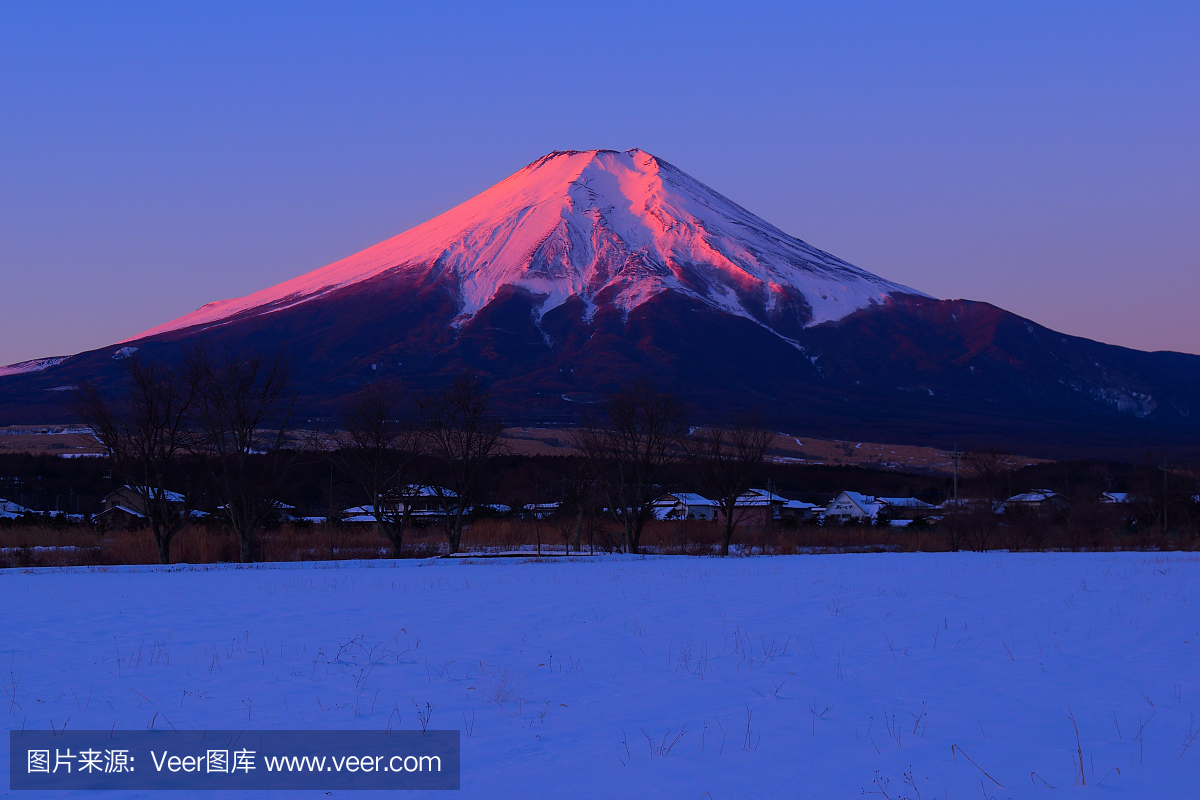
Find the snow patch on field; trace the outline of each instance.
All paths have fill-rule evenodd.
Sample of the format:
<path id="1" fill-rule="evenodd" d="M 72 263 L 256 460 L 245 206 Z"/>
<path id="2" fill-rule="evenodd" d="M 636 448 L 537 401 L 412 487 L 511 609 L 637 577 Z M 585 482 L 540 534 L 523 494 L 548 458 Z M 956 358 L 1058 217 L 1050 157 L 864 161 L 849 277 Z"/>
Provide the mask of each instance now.
<path id="1" fill-rule="evenodd" d="M 463 798 L 553 797 L 847 798 L 884 790 L 892 797 L 1033 797 L 1083 781 L 1114 797 L 1189 797 L 1200 773 L 1200 558 L 1191 554 L 991 554 L 891 554 L 714 559 L 616 556 L 567 560 L 483 559 L 165 568 L 0 571 L 0 601 L 6 609 L 0 704 L 9 728 L 419 728 L 416 707 L 433 709 L 430 727 L 463 730 Z"/>

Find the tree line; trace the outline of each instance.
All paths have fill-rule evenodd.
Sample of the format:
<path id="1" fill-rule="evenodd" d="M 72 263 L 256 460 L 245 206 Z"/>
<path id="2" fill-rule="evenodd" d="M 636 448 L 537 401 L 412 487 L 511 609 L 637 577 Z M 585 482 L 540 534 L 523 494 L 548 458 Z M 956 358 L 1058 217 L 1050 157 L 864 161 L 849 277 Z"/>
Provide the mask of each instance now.
<path id="1" fill-rule="evenodd" d="M 479 503 L 481 487 L 496 458 L 506 453 L 502 422 L 488 390 L 476 376 L 459 375 L 440 391 L 420 394 L 392 380 L 370 383 L 340 406 L 335 431 L 300 431 L 296 419 L 297 394 L 289 361 L 283 353 L 224 351 L 218 354 L 198 344 L 185 349 L 178 365 L 133 354 L 126 360 L 123 384 L 109 394 L 89 383 L 76 389 L 74 411 L 104 447 L 117 478 L 137 494 L 161 563 L 170 563 L 172 538 L 194 517 L 196 489 L 202 481 L 213 491 L 220 512 L 237 535 L 240 561 L 256 560 L 258 531 L 277 512 L 298 453 L 319 450 L 358 486 L 394 557 L 399 557 L 413 519 L 413 492 L 433 493 L 441 509 L 447 550 L 459 553 L 466 519 Z M 562 477 L 563 491 L 559 523 L 574 528 L 564 536 L 578 549 L 586 509 L 596 505 L 622 528 L 622 549 L 638 554 L 644 529 L 667 482 L 666 472 L 685 463 L 698 490 L 722 509 L 721 555 L 727 555 L 739 517 L 737 501 L 757 480 L 773 435 L 752 417 L 692 426 L 693 411 L 682 398 L 644 378 L 612 391 L 568 438 L 581 456 Z M 181 502 L 164 486 L 183 462 L 189 477 Z"/>

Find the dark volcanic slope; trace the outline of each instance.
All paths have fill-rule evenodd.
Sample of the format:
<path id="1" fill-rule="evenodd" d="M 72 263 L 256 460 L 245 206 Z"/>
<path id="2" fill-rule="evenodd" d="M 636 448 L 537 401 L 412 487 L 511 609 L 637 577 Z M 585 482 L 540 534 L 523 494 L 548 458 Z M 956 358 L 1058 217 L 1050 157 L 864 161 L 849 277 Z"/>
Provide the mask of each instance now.
<path id="1" fill-rule="evenodd" d="M 340 399 L 376 378 L 397 378 L 419 390 L 432 389 L 465 369 L 482 376 L 492 386 L 502 411 L 515 423 L 568 423 L 576 421 L 592 400 L 635 375 L 651 375 L 688 396 L 702 416 L 756 410 L 779 429 L 816 436 L 922 444 L 1005 447 L 1036 455 L 1095 454 L 1135 456 L 1158 449 L 1200 454 L 1200 355 L 1146 353 L 1062 335 L 985 303 L 904 298 L 801 331 L 793 345 L 757 323 L 672 292 L 662 293 L 628 313 L 604 304 L 587 323 L 580 299 L 570 300 L 536 320 L 538 297 L 519 287 L 506 287 L 458 331 L 450 323 L 458 311 L 453 290 L 437 278 L 386 275 L 342 289 L 318 301 L 197 331 L 176 331 L 134 343 L 143 354 L 176 359 L 182 342 L 200 338 L 214 347 L 286 348 L 294 360 L 306 415 L 330 416 Z M 77 355 L 51 369 L 0 379 L 0 425 L 67 419 L 65 387 L 87 379 L 111 385 L 121 374 L 119 346 Z"/>
<path id="2" fill-rule="evenodd" d="M 517 423 L 572 423 L 598 398 L 636 376 L 651 375 L 695 403 L 700 418 L 755 410 L 774 426 L 797 434 L 915 444 L 1006 447 L 1033 455 L 1094 454 L 1137 456 L 1161 448 L 1200 456 L 1200 357 L 1173 353 L 1144 353 L 1061 335 L 987 304 L 933 299 L 856 267 L 791 236 L 669 164 L 643 151 L 553 152 L 437 218 L 338 262 L 245 297 L 220 301 L 148 331 L 139 339 L 62 360 L 0 369 L 0 424 L 67 420 L 68 387 L 90 379 L 113 387 L 128 349 L 176 360 L 184 343 L 202 339 L 215 348 L 287 349 L 294 359 L 305 415 L 331 416 L 342 399 L 373 379 L 398 378 L 418 390 L 432 389 L 464 370 L 480 375 L 492 386 L 501 411 Z"/>

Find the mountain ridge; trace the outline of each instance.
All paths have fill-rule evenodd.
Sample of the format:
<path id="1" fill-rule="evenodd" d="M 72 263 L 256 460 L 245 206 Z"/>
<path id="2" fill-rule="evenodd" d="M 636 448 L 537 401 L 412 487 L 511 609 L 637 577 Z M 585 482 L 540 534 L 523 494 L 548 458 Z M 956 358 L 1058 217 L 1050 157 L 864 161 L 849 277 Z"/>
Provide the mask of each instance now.
<path id="1" fill-rule="evenodd" d="M 332 418 L 342 400 L 376 379 L 394 379 L 418 392 L 436 389 L 455 375 L 470 371 L 490 386 L 499 411 L 513 424 L 573 424 L 590 402 L 637 376 L 650 376 L 693 401 L 700 417 L 719 419 L 752 412 L 777 429 L 808 436 L 919 445 L 997 447 L 1048 457 L 1090 452 L 1140 457 L 1148 448 L 1200 454 L 1200 355 L 1147 353 L 1062 334 L 984 302 L 937 299 L 860 269 L 790 236 L 661 159 L 634 151 L 564 151 L 547 155 L 442 215 L 340 261 L 243 298 L 218 302 L 115 345 L 75 355 L 34 360 L 0 369 L 0 425 L 66 420 L 69 387 L 86 380 L 116 390 L 124 358 L 133 353 L 177 360 L 181 344 L 202 341 L 215 348 L 291 351 L 303 415 Z"/>
<path id="2" fill-rule="evenodd" d="M 125 340 L 131 341 L 197 325 L 211 325 L 241 314 L 271 313 L 389 273 L 431 272 L 455 282 L 461 306 L 454 325 L 461 326 L 492 300 L 503 285 L 517 285 L 546 296 L 539 313 L 544 314 L 576 295 L 584 299 L 587 319 L 601 299 L 628 311 L 663 291 L 682 291 L 736 314 L 763 320 L 793 316 L 809 325 L 831 320 L 895 294 L 928 295 L 864 271 L 789 235 L 661 159 L 637 149 L 629 150 L 557 151 L 543 156 L 471 199 L 422 224 L 329 265 L 241 298 L 217 301 Z"/>

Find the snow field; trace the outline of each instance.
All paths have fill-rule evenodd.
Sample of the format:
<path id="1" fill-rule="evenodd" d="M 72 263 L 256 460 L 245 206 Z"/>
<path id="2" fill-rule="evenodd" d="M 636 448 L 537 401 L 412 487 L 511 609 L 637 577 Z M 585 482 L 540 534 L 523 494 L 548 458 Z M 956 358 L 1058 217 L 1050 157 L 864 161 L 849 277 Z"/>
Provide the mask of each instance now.
<path id="1" fill-rule="evenodd" d="M 699 798 L 945 798 L 1077 796 L 1184 798 L 1200 794 L 1200 558 L 1192 554 L 932 554 L 918 553 L 726 559 L 616 556 L 552 562 L 477 559 L 203 568 L 0 572 L 4 620 L 0 643 L 1 707 L 9 728 L 130 729 L 161 728 L 420 729 L 425 715 L 430 728 L 463 730 L 462 797 Z"/>

